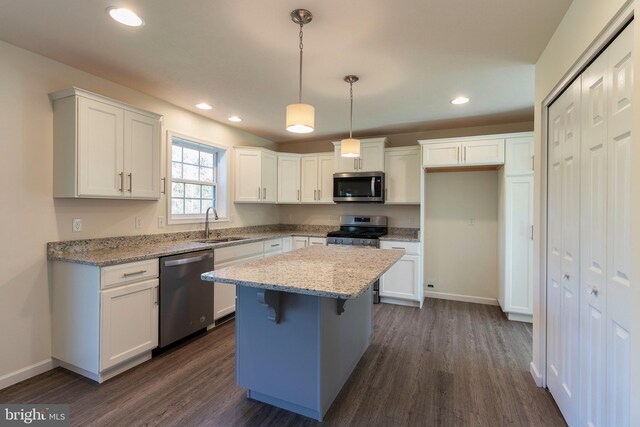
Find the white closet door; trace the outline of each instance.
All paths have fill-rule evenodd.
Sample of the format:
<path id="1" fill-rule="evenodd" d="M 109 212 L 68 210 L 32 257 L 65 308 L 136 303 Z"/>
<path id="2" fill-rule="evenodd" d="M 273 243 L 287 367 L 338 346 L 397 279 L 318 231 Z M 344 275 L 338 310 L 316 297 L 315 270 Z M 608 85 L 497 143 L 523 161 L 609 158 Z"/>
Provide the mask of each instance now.
<path id="1" fill-rule="evenodd" d="M 580 217 L 580 81 L 578 78 L 550 108 L 550 138 L 549 193 L 549 213 L 548 324 L 548 337 L 549 355 L 547 365 L 548 387 L 569 425 L 577 423 L 579 382 L 579 300 L 578 287 L 579 283 Z"/>
<path id="2" fill-rule="evenodd" d="M 609 80 L 610 90 L 606 98 L 607 104 L 608 183 L 607 250 L 607 296 L 606 300 L 607 342 L 607 393 L 606 425 L 620 427 L 629 426 L 630 420 L 629 392 L 630 360 L 629 361 L 631 324 L 631 284 L 630 199 L 632 188 L 631 178 L 632 112 L 632 95 L 633 73 L 632 51 L 633 45 L 633 22 L 614 41 L 607 49 L 607 76 Z"/>
<path id="3" fill-rule="evenodd" d="M 606 333 L 607 209 L 607 104 L 606 99 L 608 90 L 606 54 L 602 54 L 582 75 L 582 126 L 581 245 L 580 324 L 581 384 L 580 425 L 605 426 L 606 342 Z"/>

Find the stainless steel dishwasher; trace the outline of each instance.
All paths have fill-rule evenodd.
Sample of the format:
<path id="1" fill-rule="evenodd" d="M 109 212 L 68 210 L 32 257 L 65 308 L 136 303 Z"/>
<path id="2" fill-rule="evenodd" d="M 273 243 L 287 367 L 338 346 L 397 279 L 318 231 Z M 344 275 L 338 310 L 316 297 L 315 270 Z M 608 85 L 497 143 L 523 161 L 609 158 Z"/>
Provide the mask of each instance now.
<path id="1" fill-rule="evenodd" d="M 201 280 L 201 274 L 214 269 L 214 255 L 213 250 L 207 250 L 160 258 L 160 298 L 159 347 L 162 348 L 206 327 L 214 322 L 213 317 L 213 307 L 214 289 L 213 284 Z"/>

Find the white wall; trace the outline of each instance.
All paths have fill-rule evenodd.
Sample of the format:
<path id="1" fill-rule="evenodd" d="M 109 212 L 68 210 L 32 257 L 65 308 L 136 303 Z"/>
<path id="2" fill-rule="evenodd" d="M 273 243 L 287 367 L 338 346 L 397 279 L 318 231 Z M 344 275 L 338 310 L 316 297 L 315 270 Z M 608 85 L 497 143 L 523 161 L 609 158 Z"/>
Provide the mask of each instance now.
<path id="1" fill-rule="evenodd" d="M 280 208 L 280 223 L 287 224 L 332 225 L 338 226 L 340 224 L 339 215 L 384 215 L 389 216 L 389 227 L 415 228 L 419 228 L 420 224 L 419 217 L 419 205 L 395 205 L 373 204 L 348 204 L 324 205 L 282 205 Z"/>
<path id="2" fill-rule="evenodd" d="M 435 288 L 426 288 L 425 291 L 462 296 L 476 302 L 495 303 L 498 295 L 498 207 L 499 203 L 497 171 L 471 172 L 427 173 L 425 191 L 425 266 L 424 275 L 426 283 L 435 282 Z M 468 224 L 473 218 L 473 225 Z"/>
<path id="3" fill-rule="evenodd" d="M 535 148 L 536 158 L 542 158 L 542 129 L 543 115 L 542 102 L 563 79 L 574 65 L 623 8 L 633 2 L 625 0 L 574 0 L 556 31 L 536 64 L 535 119 Z M 545 260 L 541 255 L 541 239 L 545 231 L 541 226 L 541 216 L 544 205 L 541 189 L 541 170 L 538 164 L 535 173 L 535 195 L 538 208 L 535 218 L 536 229 L 541 232 L 534 239 L 535 253 L 534 264 L 534 339 L 532 369 L 542 376 L 545 370 L 543 291 L 546 279 L 540 275 L 540 267 Z M 631 402 L 640 402 L 640 331 L 635 328 L 632 332 L 631 351 L 632 371 L 630 380 Z M 631 203 L 632 265 L 640 265 L 640 196 L 640 192 L 633 192 Z M 635 26 L 634 76 L 635 84 L 633 96 L 636 100 L 640 99 L 640 54 L 640 26 Z M 631 155 L 633 182 L 640 182 L 640 150 L 634 147 Z M 632 291 L 632 306 L 636 307 L 640 306 L 640 285 L 638 287 L 637 272 L 633 272 L 632 282 L 635 286 Z M 640 405 L 631 405 L 631 425 L 640 425 Z M 640 310 L 634 310 L 632 324 L 640 326 Z M 640 121 L 636 121 L 633 130 L 634 134 L 640 134 Z"/>
<path id="4" fill-rule="evenodd" d="M 276 148 L 272 142 L 181 109 L 165 102 L 5 43 L 0 41 L 0 158 L 2 162 L 0 169 L 0 261 L 0 386 L 10 380 L 6 375 L 50 359 L 51 349 L 48 274 L 45 242 L 70 239 L 166 232 L 202 228 L 202 224 L 157 228 L 157 216 L 166 214 L 166 201 L 164 197 L 159 201 L 63 200 L 52 198 L 52 109 L 47 93 L 71 86 L 77 86 L 164 115 L 162 167 L 163 175 L 165 167 L 165 141 L 167 129 L 226 145 L 249 145 Z M 279 219 L 277 206 L 243 205 L 232 206 L 230 212 L 234 219 L 232 226 L 277 223 Z M 83 218 L 83 232 L 71 234 L 71 218 Z M 142 229 L 134 229 L 135 214 L 142 214 L 146 226 Z"/>

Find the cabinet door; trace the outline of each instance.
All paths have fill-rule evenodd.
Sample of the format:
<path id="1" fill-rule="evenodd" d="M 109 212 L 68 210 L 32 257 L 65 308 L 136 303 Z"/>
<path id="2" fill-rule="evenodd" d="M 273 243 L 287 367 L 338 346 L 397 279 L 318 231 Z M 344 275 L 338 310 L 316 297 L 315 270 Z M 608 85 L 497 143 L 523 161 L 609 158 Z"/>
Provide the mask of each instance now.
<path id="1" fill-rule="evenodd" d="M 507 176 L 528 175 L 533 175 L 533 155 L 534 157 L 533 137 L 522 137 L 518 138 L 510 138 L 505 141 L 505 173 Z"/>
<path id="2" fill-rule="evenodd" d="M 123 128 L 124 118 L 124 111 L 120 108 L 96 101 L 80 97 L 78 97 L 78 196 L 115 197 L 123 196 L 124 154 L 124 132 Z"/>
<path id="3" fill-rule="evenodd" d="M 318 156 L 318 173 L 317 177 L 318 187 L 318 203 L 333 203 L 333 185 L 334 163 L 334 158 L 330 155 L 325 155 L 321 156 Z"/>
<path id="4" fill-rule="evenodd" d="M 278 168 L 277 166 L 278 184 L 277 199 L 278 203 L 300 203 L 300 193 L 301 161 L 300 156 L 278 155 Z"/>
<path id="5" fill-rule="evenodd" d="M 466 165 L 485 165 L 504 164 L 504 139 L 491 139 L 487 140 L 473 141 L 462 142 L 462 162 Z"/>
<path id="6" fill-rule="evenodd" d="M 505 236 L 506 242 L 505 251 L 506 311 L 524 314 L 533 314 L 533 242 L 532 238 L 533 214 L 533 176 L 518 177 L 508 178 L 505 183 L 506 200 L 505 229 Z"/>
<path id="7" fill-rule="evenodd" d="M 100 365 L 101 372 L 104 370 L 157 347 L 158 341 L 158 279 L 150 280 L 107 290 L 101 292 Z"/>
<path id="8" fill-rule="evenodd" d="M 360 161 L 360 158 L 342 157 L 341 154 L 341 144 L 335 144 L 334 148 L 334 152 L 335 172 L 355 172 L 359 170 L 358 165 Z"/>
<path id="9" fill-rule="evenodd" d="M 289 252 L 292 250 L 293 240 L 292 242 L 292 237 L 283 237 L 282 240 L 282 253 Z"/>
<path id="10" fill-rule="evenodd" d="M 261 152 L 261 161 L 262 165 L 261 172 L 262 194 L 262 203 L 276 203 L 277 199 L 277 158 L 276 154 L 268 152 Z"/>
<path id="11" fill-rule="evenodd" d="M 385 162 L 384 159 L 384 142 L 361 142 L 361 156 L 360 161 L 356 163 L 359 171 L 365 172 L 378 171 L 384 171 Z"/>
<path id="12" fill-rule="evenodd" d="M 309 239 L 307 237 L 297 236 L 293 236 L 293 249 L 299 249 L 307 247 L 309 243 Z"/>
<path id="13" fill-rule="evenodd" d="M 124 150 L 125 190 L 124 193 L 125 197 L 152 199 L 160 199 L 160 124 L 158 120 L 135 112 L 125 111 L 124 116 Z"/>
<path id="14" fill-rule="evenodd" d="M 318 157 L 314 156 L 307 157 L 302 157 L 301 162 L 301 203 L 313 203 L 317 202 L 318 178 Z"/>
<path id="15" fill-rule="evenodd" d="M 380 279 L 380 295 L 384 297 L 389 297 L 417 301 L 419 300 L 418 291 L 419 256 L 413 255 L 404 255 L 401 259 L 386 272 Z"/>
<path id="16" fill-rule="evenodd" d="M 247 150 L 237 149 L 235 159 L 236 177 L 235 202 L 258 202 L 262 200 L 261 169 L 262 165 L 260 151 L 256 150 Z"/>
<path id="17" fill-rule="evenodd" d="M 276 238 L 278 239 L 273 239 L 263 242 L 263 253 L 265 258 L 268 257 L 279 254 L 283 252 L 283 247 L 282 238 Z"/>
<path id="18" fill-rule="evenodd" d="M 456 166 L 461 163 L 461 144 L 456 142 L 451 143 L 445 143 L 425 144 L 423 147 L 423 167 L 437 167 Z"/>
<path id="19" fill-rule="evenodd" d="M 420 182 L 421 172 L 419 154 L 419 149 L 413 149 L 409 150 L 385 151 L 385 180 L 386 190 L 385 203 L 390 204 L 419 204 L 420 200 Z"/>

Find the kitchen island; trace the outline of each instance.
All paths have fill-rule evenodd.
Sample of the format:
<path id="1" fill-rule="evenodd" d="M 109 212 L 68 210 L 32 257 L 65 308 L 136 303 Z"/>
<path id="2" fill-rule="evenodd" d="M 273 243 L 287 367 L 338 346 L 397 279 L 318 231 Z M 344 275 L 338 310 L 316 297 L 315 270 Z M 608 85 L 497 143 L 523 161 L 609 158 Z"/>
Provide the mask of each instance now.
<path id="1" fill-rule="evenodd" d="M 371 286 L 378 278 L 402 257 L 405 251 L 337 246 L 319 246 L 306 248 L 260 260 L 203 274 L 202 280 L 236 285 L 236 379 L 239 386 L 246 388 L 248 397 L 316 419 L 321 420 L 371 342 L 373 327 L 372 297 Z"/>

